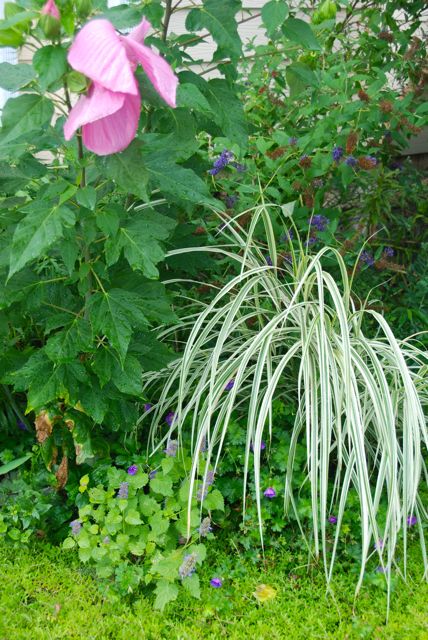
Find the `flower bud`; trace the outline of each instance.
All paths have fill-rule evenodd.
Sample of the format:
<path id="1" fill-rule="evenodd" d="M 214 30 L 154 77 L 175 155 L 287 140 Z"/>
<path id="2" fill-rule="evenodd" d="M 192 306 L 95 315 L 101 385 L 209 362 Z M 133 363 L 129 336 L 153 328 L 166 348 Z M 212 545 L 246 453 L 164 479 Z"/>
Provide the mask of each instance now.
<path id="1" fill-rule="evenodd" d="M 41 10 L 41 17 L 39 21 L 39 24 L 42 29 L 44 33 L 48 38 L 52 38 L 58 35 L 60 30 L 60 13 L 56 5 L 54 0 L 47 0 Z"/>
<path id="2" fill-rule="evenodd" d="M 84 19 L 90 14 L 93 8 L 92 4 L 92 0 L 76 0 L 75 7 L 76 5 L 76 11 L 79 18 Z"/>
<path id="3" fill-rule="evenodd" d="M 332 0 L 324 0 L 314 13 L 311 21 L 315 24 L 319 24 L 327 20 L 334 20 L 336 16 L 337 10 L 336 3 Z"/>

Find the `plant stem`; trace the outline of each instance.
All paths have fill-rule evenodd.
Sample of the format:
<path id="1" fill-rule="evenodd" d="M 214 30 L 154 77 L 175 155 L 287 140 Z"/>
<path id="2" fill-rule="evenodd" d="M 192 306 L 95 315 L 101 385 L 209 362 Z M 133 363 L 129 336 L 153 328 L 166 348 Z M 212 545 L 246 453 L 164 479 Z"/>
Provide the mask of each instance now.
<path id="1" fill-rule="evenodd" d="M 164 42 L 166 41 L 169 24 L 173 11 L 172 4 L 172 0 L 166 0 L 166 5 L 164 18 L 162 32 L 162 39 Z"/>

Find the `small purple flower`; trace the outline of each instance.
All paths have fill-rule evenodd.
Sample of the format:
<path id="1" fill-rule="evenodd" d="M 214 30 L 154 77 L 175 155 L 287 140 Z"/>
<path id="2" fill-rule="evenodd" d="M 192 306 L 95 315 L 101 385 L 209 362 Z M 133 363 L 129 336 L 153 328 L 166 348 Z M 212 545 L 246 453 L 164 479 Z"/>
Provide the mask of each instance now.
<path id="1" fill-rule="evenodd" d="M 225 391 L 230 391 L 234 386 L 235 381 L 234 379 L 230 379 L 227 383 L 225 387 Z"/>
<path id="2" fill-rule="evenodd" d="M 367 264 L 367 266 L 371 267 L 374 265 L 375 261 L 373 255 L 369 252 L 365 250 L 361 253 L 360 258 L 360 262 Z"/>
<path id="3" fill-rule="evenodd" d="M 297 137 L 293 136 L 291 136 L 288 141 L 288 144 L 291 146 L 296 146 L 298 141 Z"/>
<path id="4" fill-rule="evenodd" d="M 376 572 L 379 573 L 384 574 L 388 573 L 388 567 L 379 566 L 376 568 Z"/>
<path id="5" fill-rule="evenodd" d="M 333 161 L 337 163 L 338 162 L 339 162 L 343 155 L 344 151 L 342 147 L 340 146 L 335 146 L 332 151 L 332 153 Z"/>
<path id="6" fill-rule="evenodd" d="M 293 240 L 294 236 L 293 230 L 287 230 L 279 238 L 280 242 L 287 242 Z"/>
<path id="7" fill-rule="evenodd" d="M 385 257 L 389 258 L 393 257 L 395 253 L 393 248 L 391 247 L 385 247 L 384 252 L 383 252 Z"/>
<path id="8" fill-rule="evenodd" d="M 210 580 L 210 585 L 214 588 L 221 588 L 223 584 L 221 578 L 219 578 L 215 577 Z"/>
<path id="9" fill-rule="evenodd" d="M 165 417 L 165 421 L 167 424 L 167 425 L 171 427 L 176 420 L 176 415 L 175 413 L 171 411 Z"/>
<path id="10" fill-rule="evenodd" d="M 196 571 L 197 554 L 193 552 L 193 553 L 189 554 L 185 556 L 181 565 L 179 569 L 179 576 L 183 579 L 192 575 Z"/>
<path id="11" fill-rule="evenodd" d="M 72 521 L 71 521 L 69 526 L 71 527 L 72 533 L 72 534 L 76 536 L 80 533 L 82 526 L 81 522 L 77 519 Z"/>
<path id="12" fill-rule="evenodd" d="M 417 524 L 417 517 L 414 515 L 410 516 L 408 516 L 406 520 L 407 524 L 409 527 L 413 526 Z"/>
<path id="13" fill-rule="evenodd" d="M 380 537 L 376 543 L 375 541 L 374 548 L 376 550 L 382 550 L 384 547 L 384 540 L 381 538 Z"/>
<path id="14" fill-rule="evenodd" d="M 138 470 L 138 466 L 134 464 L 127 469 L 128 476 L 129 475 L 133 476 L 137 474 Z"/>
<path id="15" fill-rule="evenodd" d="M 158 472 L 157 470 L 154 470 L 150 471 L 149 475 L 149 479 L 153 479 L 155 477 Z"/>
<path id="16" fill-rule="evenodd" d="M 403 169 L 403 163 L 399 161 L 395 160 L 396 161 L 392 161 L 389 166 L 391 170 L 397 170 L 402 171 Z"/>
<path id="17" fill-rule="evenodd" d="M 276 493 L 275 489 L 272 487 L 268 487 L 264 492 L 264 496 L 269 499 L 271 499 L 275 498 L 277 494 Z"/>
<path id="18" fill-rule="evenodd" d="M 345 164 L 350 167 L 354 167 L 356 166 L 358 162 L 356 158 L 354 156 L 350 155 L 345 160 Z"/>
<path id="19" fill-rule="evenodd" d="M 175 457 L 177 453 L 178 447 L 178 441 L 176 440 L 168 440 L 167 445 L 168 446 L 164 449 L 164 453 L 168 456 L 171 457 Z"/>
<path id="20" fill-rule="evenodd" d="M 144 412 L 148 412 L 153 406 L 153 404 L 151 403 L 145 403 L 143 406 Z"/>
<path id="21" fill-rule="evenodd" d="M 318 231 L 322 232 L 326 230 L 328 223 L 329 225 L 329 219 L 325 216 L 318 214 L 311 217 L 313 218 L 308 220 L 308 224 L 310 224 L 315 227 Z"/>
<path id="22" fill-rule="evenodd" d="M 212 531 L 211 520 L 209 517 L 205 517 L 202 521 L 199 528 L 199 534 L 201 537 L 205 537 Z"/>
<path id="23" fill-rule="evenodd" d="M 336 516 L 332 515 L 328 517 L 328 522 L 331 524 L 337 524 L 338 519 L 337 518 Z"/>
<path id="24" fill-rule="evenodd" d="M 238 196 L 236 195 L 228 195 L 227 197 L 226 195 L 225 201 L 226 207 L 230 209 L 234 207 L 234 206 L 238 200 Z"/>
<path id="25" fill-rule="evenodd" d="M 266 446 L 266 443 L 262 440 L 260 446 L 260 451 L 261 451 L 265 450 Z M 253 453 L 254 451 L 254 446 L 252 442 L 250 444 L 250 449 Z"/>
<path id="26" fill-rule="evenodd" d="M 128 482 L 121 482 L 117 495 L 117 498 L 122 499 L 128 499 L 128 491 L 129 487 Z"/>
<path id="27" fill-rule="evenodd" d="M 266 255 L 265 258 L 266 262 L 268 266 L 273 266 L 272 258 L 268 255 Z"/>
<path id="28" fill-rule="evenodd" d="M 307 241 L 305 241 L 306 248 L 314 245 L 317 241 L 317 237 L 314 235 L 313 235 L 309 237 Z"/>

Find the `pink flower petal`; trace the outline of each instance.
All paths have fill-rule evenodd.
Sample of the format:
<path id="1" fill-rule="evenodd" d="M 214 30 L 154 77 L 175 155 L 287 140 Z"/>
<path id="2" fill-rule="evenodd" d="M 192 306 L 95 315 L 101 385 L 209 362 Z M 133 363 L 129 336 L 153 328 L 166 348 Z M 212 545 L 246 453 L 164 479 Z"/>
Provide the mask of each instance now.
<path id="1" fill-rule="evenodd" d="M 158 54 L 146 46 L 127 36 L 121 39 L 124 44 L 129 58 L 133 62 L 140 63 L 154 87 L 161 97 L 172 107 L 176 107 L 176 91 L 178 80 L 169 64 Z"/>
<path id="2" fill-rule="evenodd" d="M 90 150 L 100 156 L 108 155 L 122 151 L 133 141 L 137 131 L 141 106 L 140 96 L 133 96 L 125 93 L 123 105 L 118 111 L 104 118 L 83 126 L 82 131 L 83 144 Z"/>
<path id="3" fill-rule="evenodd" d="M 112 91 L 131 94 L 137 96 L 139 92 L 132 68 L 121 39 L 110 22 L 103 19 L 95 19 L 86 24 L 77 35 L 68 53 L 68 61 L 73 68 L 91 79 L 98 84 Z"/>
<path id="4" fill-rule="evenodd" d="M 60 13 L 54 1 L 55 0 L 48 0 L 44 5 L 41 10 L 41 14 L 45 15 L 49 15 L 54 18 L 58 20 L 60 19 Z"/>
<path id="5" fill-rule="evenodd" d="M 73 136 L 77 129 L 84 125 L 103 119 L 115 113 L 123 106 L 126 94 L 112 92 L 96 84 L 92 84 L 90 88 L 87 96 L 82 96 L 70 112 L 67 120 L 64 126 L 64 136 L 67 141 Z"/>
<path id="6" fill-rule="evenodd" d="M 146 36 L 151 27 L 151 23 L 144 18 L 143 18 L 140 24 L 135 27 L 127 36 L 128 38 L 132 39 L 141 44 L 143 44 Z"/>

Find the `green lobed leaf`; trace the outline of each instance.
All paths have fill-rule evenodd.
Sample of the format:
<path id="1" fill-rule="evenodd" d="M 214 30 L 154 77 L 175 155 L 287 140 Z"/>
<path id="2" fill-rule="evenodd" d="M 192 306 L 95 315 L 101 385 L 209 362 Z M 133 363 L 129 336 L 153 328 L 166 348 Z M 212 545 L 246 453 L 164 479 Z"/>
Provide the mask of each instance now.
<path id="1" fill-rule="evenodd" d="M 288 18 L 284 23 L 282 27 L 282 31 L 286 38 L 300 45 L 305 49 L 316 50 L 321 50 L 321 47 L 310 25 L 306 22 L 300 19 L 294 18 Z"/>
<path id="2" fill-rule="evenodd" d="M 263 5 L 261 12 L 262 20 L 266 28 L 268 35 L 271 37 L 277 29 L 281 26 L 288 15 L 289 11 L 287 4 L 282 0 L 272 0 Z"/>
<path id="3" fill-rule="evenodd" d="M 116 365 L 113 371 L 112 380 L 116 387 L 123 393 L 124 393 L 136 396 L 140 396 L 142 391 L 142 367 L 137 358 L 129 354 L 128 353 L 122 367 L 116 361 Z"/>
<path id="4" fill-rule="evenodd" d="M 156 597 L 154 607 L 159 610 L 163 611 L 166 605 L 170 602 L 176 600 L 178 593 L 178 587 L 176 584 L 172 583 L 165 579 L 158 581 L 156 587 L 155 591 Z"/>
<path id="5" fill-rule="evenodd" d="M 8 278 L 21 269 L 30 261 L 38 258 L 63 235 L 64 228 L 71 227 L 75 224 L 75 215 L 73 211 L 65 206 L 53 205 L 41 200 L 34 202 L 21 210 L 27 214 L 18 224 L 13 236 L 10 258 L 10 265 Z"/>
<path id="6" fill-rule="evenodd" d="M 192 575 L 182 580 L 183 587 L 195 598 L 200 599 L 200 583 L 199 576 L 194 572 Z"/>
<path id="7" fill-rule="evenodd" d="M 80 352 L 84 352 L 91 348 L 93 338 L 92 329 L 88 321 L 80 317 L 75 317 L 67 327 L 51 336 L 48 340 L 44 349 L 50 359 L 54 362 L 65 362 L 71 360 Z"/>
<path id="8" fill-rule="evenodd" d="M 235 16 L 238 11 L 242 9 L 242 4 L 240 0 L 204 0 L 202 7 L 192 9 L 188 14 L 186 20 L 186 28 L 190 31 L 198 31 L 206 29 L 210 32 L 218 47 L 215 57 L 222 58 L 230 58 L 235 61 L 242 53 L 242 45 L 238 30 Z"/>
<path id="9" fill-rule="evenodd" d="M 38 72 L 40 86 L 43 92 L 51 85 L 59 80 L 63 74 L 65 74 L 68 68 L 67 59 L 67 52 L 61 45 L 48 45 L 47 46 L 37 49 L 33 58 L 33 68 Z"/>
<path id="10" fill-rule="evenodd" d="M 31 65 L 25 63 L 13 64 L 6 62 L 0 63 L 0 87 L 8 91 L 13 92 L 25 86 L 35 79 L 36 75 L 35 71 Z"/>

